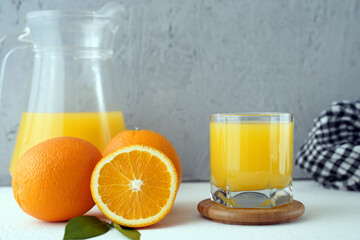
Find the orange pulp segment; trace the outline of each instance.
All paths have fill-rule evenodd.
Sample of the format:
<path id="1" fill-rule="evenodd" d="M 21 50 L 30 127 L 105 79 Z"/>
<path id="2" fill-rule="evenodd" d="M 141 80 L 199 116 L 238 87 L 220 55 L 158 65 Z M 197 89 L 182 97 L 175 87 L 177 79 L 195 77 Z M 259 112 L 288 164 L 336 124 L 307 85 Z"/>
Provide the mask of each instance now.
<path id="1" fill-rule="evenodd" d="M 93 172 L 91 182 L 91 190 L 93 198 L 95 202 L 104 215 L 114 222 L 124 226 L 133 227 L 143 227 L 148 226 L 157 222 L 164 218 L 170 210 L 174 202 L 176 195 L 178 183 L 178 176 L 174 165 L 168 157 L 157 149 L 142 145 L 132 145 L 118 149 L 104 157 L 96 166 Z"/>

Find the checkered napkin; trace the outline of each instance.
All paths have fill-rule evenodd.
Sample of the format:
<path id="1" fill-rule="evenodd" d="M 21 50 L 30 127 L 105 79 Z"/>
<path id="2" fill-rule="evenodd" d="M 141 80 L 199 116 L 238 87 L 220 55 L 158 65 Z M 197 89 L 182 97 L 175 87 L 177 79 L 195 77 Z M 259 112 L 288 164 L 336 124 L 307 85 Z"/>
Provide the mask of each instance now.
<path id="1" fill-rule="evenodd" d="M 332 104 L 330 109 L 322 112 L 321 115 L 314 120 L 314 125 L 306 141 L 297 155 L 295 164 L 307 171 L 313 178 L 327 188 L 331 188 L 356 191 L 360 191 L 360 99 L 354 102 L 346 101 L 336 102 Z"/>

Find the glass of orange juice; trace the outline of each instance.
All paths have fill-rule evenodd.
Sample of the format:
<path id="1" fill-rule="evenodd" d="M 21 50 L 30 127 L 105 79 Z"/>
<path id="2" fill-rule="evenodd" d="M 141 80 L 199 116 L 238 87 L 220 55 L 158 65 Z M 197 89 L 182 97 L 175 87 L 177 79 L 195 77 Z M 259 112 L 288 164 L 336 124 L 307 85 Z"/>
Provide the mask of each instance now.
<path id="1" fill-rule="evenodd" d="M 214 114 L 210 116 L 210 158 L 211 180 L 211 199 L 227 207 L 236 208 L 270 208 L 291 203 L 293 199 L 292 184 L 293 154 L 293 134 L 294 118 L 293 114 L 285 113 L 237 113 L 235 114 Z"/>

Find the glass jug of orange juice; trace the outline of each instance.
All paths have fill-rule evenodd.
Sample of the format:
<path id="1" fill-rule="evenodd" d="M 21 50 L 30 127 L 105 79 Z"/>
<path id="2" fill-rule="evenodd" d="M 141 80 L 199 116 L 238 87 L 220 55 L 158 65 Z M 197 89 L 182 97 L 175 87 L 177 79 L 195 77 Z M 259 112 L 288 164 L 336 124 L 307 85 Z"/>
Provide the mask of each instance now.
<path id="1" fill-rule="evenodd" d="M 116 20 L 122 8 L 118 3 L 110 3 L 97 11 L 39 11 L 31 12 L 26 15 L 26 28 L 20 36 L 9 35 L 3 39 L 3 60 L 0 87 L 2 86 L 6 60 L 13 50 L 20 48 L 30 48 L 33 53 L 33 68 L 27 104 L 27 108 L 22 114 L 15 146 L 9 170 L 11 174 L 14 166 L 21 155 L 30 148 L 40 142 L 49 138 L 60 136 L 70 136 L 82 138 L 94 144 L 101 152 L 114 135 L 125 129 L 124 118 L 119 106 L 119 98 L 115 91 L 113 84 L 114 78 L 112 63 L 114 37 L 118 28 Z"/>

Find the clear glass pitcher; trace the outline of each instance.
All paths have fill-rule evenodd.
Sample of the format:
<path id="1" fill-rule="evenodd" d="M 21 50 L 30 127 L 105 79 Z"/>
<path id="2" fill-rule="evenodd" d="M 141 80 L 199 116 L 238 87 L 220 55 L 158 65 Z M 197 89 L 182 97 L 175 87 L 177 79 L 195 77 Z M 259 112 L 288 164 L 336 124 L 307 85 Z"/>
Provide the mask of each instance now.
<path id="1" fill-rule="evenodd" d="M 104 150 L 105 146 L 114 135 L 125 129 L 125 125 L 122 112 L 119 105 L 119 98 L 114 87 L 114 74 L 112 66 L 113 44 L 115 35 L 117 31 L 117 18 L 123 7 L 117 3 L 109 3 L 98 11 L 37 11 L 28 13 L 26 17 L 26 28 L 20 36 L 9 35 L 3 39 L 3 50 L 0 88 L 2 88 L 5 68 L 7 58 L 16 48 L 30 48 L 33 53 L 33 68 L 27 104 L 27 108 L 22 114 L 16 142 L 10 166 L 11 173 L 19 157 L 29 148 L 46 139 L 59 136 L 72 136 L 85 139 L 97 146 L 100 151 Z"/>

